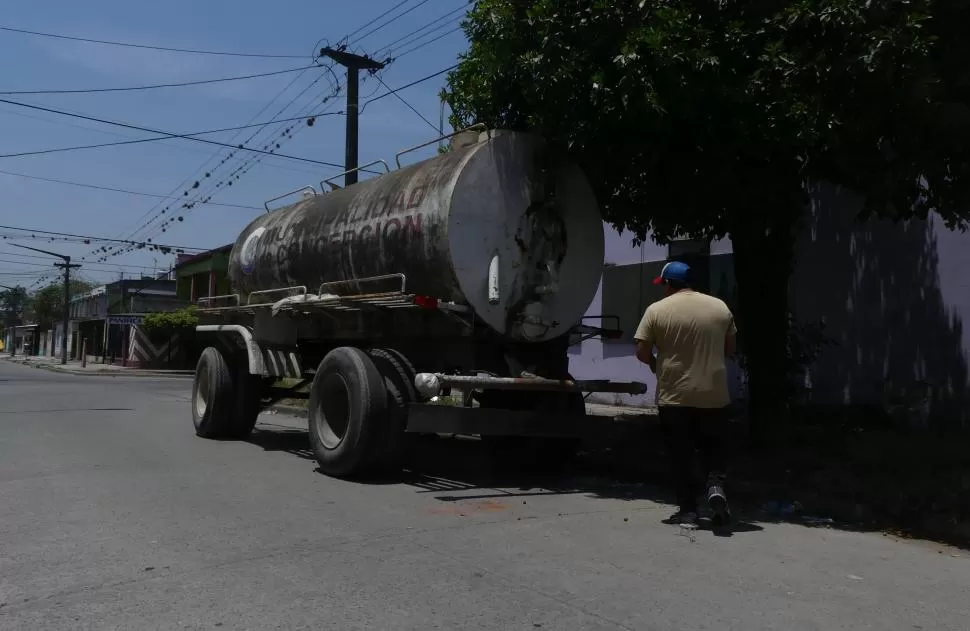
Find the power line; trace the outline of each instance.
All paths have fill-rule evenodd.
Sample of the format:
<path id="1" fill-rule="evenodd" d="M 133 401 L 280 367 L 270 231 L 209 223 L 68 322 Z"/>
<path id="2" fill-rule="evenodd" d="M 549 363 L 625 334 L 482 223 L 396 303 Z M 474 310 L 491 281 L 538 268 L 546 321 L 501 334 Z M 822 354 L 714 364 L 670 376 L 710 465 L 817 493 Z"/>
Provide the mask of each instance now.
<path id="1" fill-rule="evenodd" d="M 303 76 L 304 72 L 298 74 L 248 121 L 247 124 L 251 123 L 261 116 L 265 112 Z M 162 205 L 161 200 L 150 208 L 134 222 L 137 227 L 131 232 L 126 236 L 132 236 L 141 229 L 141 222 L 148 217 Z M 208 173 L 209 164 L 213 162 L 219 155 L 222 150 L 218 150 L 211 153 L 203 164 L 198 169 Z M 174 195 L 181 187 L 186 185 L 193 180 L 190 175 L 170 191 L 169 195 Z M 230 140 L 234 142 L 239 136 L 241 132 L 236 132 Z M 258 134 L 260 130 L 258 130 L 243 143 L 245 144 Z M 221 162 L 215 166 L 213 170 L 217 169 L 226 162 L 226 157 Z M 321 74 L 311 85 L 314 84 L 322 78 Z M 280 113 L 290 105 L 287 104 Z M 231 152 L 230 156 L 235 152 Z M 280 114 L 278 113 L 274 118 Z"/>
<path id="2" fill-rule="evenodd" d="M 53 148 L 8 154 L 0 154 L 0 158 L 10 158 L 91 149 L 154 142 L 171 139 L 194 139 L 198 136 L 240 130 L 255 127 L 263 127 L 269 124 L 279 122 L 288 122 L 333 115 L 344 115 L 340 112 L 326 112 L 322 113 L 232 127 L 215 129 L 185 134 L 169 134 L 148 138 L 140 138 L 131 140 Z M 237 149 L 241 147 L 224 143 L 219 144 Z M 283 155 L 272 152 L 267 152 L 278 157 Z"/>
<path id="3" fill-rule="evenodd" d="M 129 190 L 70 181 L 31 175 L 26 174 L 0 170 L 0 174 L 17 177 L 60 184 L 112 192 L 155 198 L 176 200 L 178 197 Z M 210 202 L 202 202 L 215 206 L 259 210 L 264 210 L 260 207 L 239 204 Z"/>
<path id="4" fill-rule="evenodd" d="M 403 0 L 368 22 L 362 25 L 355 30 L 344 37 L 343 40 L 349 40 L 349 38 L 366 28 L 408 2 L 412 0 Z"/>
<path id="5" fill-rule="evenodd" d="M 230 178 L 229 185 L 231 185 L 231 179 L 234 175 L 236 180 L 238 180 L 240 176 L 246 173 L 262 160 L 254 156 L 251 158 L 246 160 L 242 160 L 236 168 L 230 173 L 229 178 Z M 399 8 L 411 0 L 404 0 L 399 2 L 392 7 L 375 18 L 365 23 L 343 38 L 344 40 L 348 40 L 352 36 L 368 27 Z M 302 73 L 296 77 L 275 97 L 253 118 L 256 118 L 261 113 L 267 109 L 294 83 L 298 80 Z M 320 79 L 317 79 L 301 93 L 297 95 L 285 105 L 281 109 L 276 116 L 279 116 L 284 111 L 314 84 Z M 281 138 L 282 143 L 291 138 L 297 133 L 305 128 L 301 128 L 292 134 L 286 135 L 290 128 L 287 128 L 283 133 L 286 137 L 286 139 Z M 132 234 L 135 234 L 152 224 L 157 219 L 154 217 L 141 227 L 136 229 Z M 256 131 L 242 144 L 248 144 L 259 132 L 259 130 Z M 158 204 L 154 208 L 149 210 L 143 217 L 147 216 L 154 212 L 154 210 L 158 208 Z M 225 163 L 226 159 L 231 158 L 235 151 L 232 151 L 220 164 Z M 187 180 L 174 189 L 173 192 L 183 185 L 192 179 L 187 179 Z M 405 14 L 403 13 L 390 20 L 389 23 L 399 18 Z M 202 199 L 206 200 L 211 199 L 212 195 L 217 194 L 214 192 L 207 197 Z M 339 84 L 335 89 L 334 96 L 339 93 Z M 120 253 L 116 251 L 114 254 Z M 320 48 L 318 46 L 314 48 Z M 218 164 L 216 168 L 218 168 Z M 217 188 L 219 188 L 217 184 Z M 162 213 L 164 213 L 163 209 Z"/>
<path id="6" fill-rule="evenodd" d="M 411 0 L 402 0 L 370 21 L 366 22 L 346 36 L 342 39 L 347 40 L 352 36 L 368 27 L 405 4 Z M 231 185 L 231 179 L 234 175 L 237 181 L 241 175 L 246 173 L 261 161 L 254 156 L 253 158 L 240 161 L 239 165 L 229 175 L 230 180 L 229 184 Z M 296 77 L 262 109 L 254 117 L 254 119 L 267 109 L 292 85 L 297 81 L 302 74 Z M 275 118 L 280 115 L 303 94 L 319 81 L 319 78 L 294 97 L 285 105 L 280 110 L 274 117 Z M 282 132 L 286 137 L 286 139 L 281 138 L 282 143 L 291 138 L 297 133 L 305 128 L 301 128 L 292 134 L 287 134 L 289 131 L 289 127 Z M 132 235 L 138 232 L 152 224 L 157 218 L 158 215 L 152 218 L 145 224 L 134 231 Z M 257 130 L 247 139 L 243 143 L 244 145 L 249 143 L 261 130 Z M 142 216 L 142 219 L 147 216 L 151 215 L 160 204 L 155 206 Z M 339 93 L 339 81 L 335 79 L 335 83 L 334 96 Z M 220 165 L 225 163 L 226 159 L 231 158 L 235 151 L 229 153 L 229 155 L 220 162 Z M 190 180 L 188 179 L 173 190 L 173 193 Z M 212 195 L 217 194 L 214 192 L 204 199 L 211 199 Z M 318 46 L 314 49 L 319 49 L 319 44 L 322 42 L 317 42 Z M 282 125 L 276 129 L 278 131 Z M 218 184 L 216 188 L 219 188 Z M 218 154 L 213 154 L 214 156 Z"/>
<path id="7" fill-rule="evenodd" d="M 30 254 L 15 252 L 0 251 L 0 256 L 11 256 L 17 258 L 42 259 L 40 260 L 50 261 L 50 257 L 48 256 L 37 254 Z M 133 268 L 152 269 L 152 266 L 142 266 L 131 264 L 105 263 L 97 263 L 96 265 L 102 266 L 123 267 Z"/>
<path id="8" fill-rule="evenodd" d="M 193 54 L 261 58 L 305 59 L 307 55 L 293 55 L 233 52 L 229 51 L 218 51 L 198 49 L 190 49 L 123 42 L 41 32 L 4 26 L 0 26 L 0 30 L 10 32 L 50 38 L 106 45 L 110 45 L 134 48 Z"/>
<path id="9" fill-rule="evenodd" d="M 260 155 L 253 155 L 247 158 L 240 160 L 239 165 L 216 183 L 215 188 L 220 189 L 222 185 L 231 186 L 233 179 L 237 180 L 264 157 Z M 291 126 L 284 128 L 277 138 L 270 140 L 269 144 L 279 145 L 293 138 L 295 134 L 307 128 L 302 126 L 290 133 Z M 199 201 L 206 202 L 217 192 L 210 190 L 209 194 L 204 197 L 201 189 L 193 198 L 184 203 L 182 207 L 190 211 Z M 142 224 L 128 235 L 130 237 L 148 228 L 164 214 L 168 208 L 166 207 Z M 323 78 L 321 76 L 305 88 L 278 111 L 276 116 L 278 116 L 318 82 Z M 312 101 L 300 114 L 297 120 L 301 120 L 309 115 L 309 110 L 315 105 Z M 236 152 L 232 151 L 215 167 L 217 168 L 233 157 Z M 258 130 L 245 140 L 243 144 L 250 143 L 262 130 Z M 284 125 L 284 119 L 276 118 L 275 122 L 280 124 L 276 129 L 277 133 Z M 139 218 L 140 223 L 155 210 L 158 205 Z M 155 227 L 163 228 L 173 220 L 169 219 Z M 123 248 L 117 248 L 115 252 L 108 253 L 109 256 L 122 253 Z M 324 102 L 333 97 L 336 93 L 325 98 Z M 330 112 L 322 112 L 321 116 L 331 114 Z M 270 121 L 265 124 L 267 126 L 274 121 Z M 189 191 L 187 189 L 183 195 Z M 153 234 L 158 234 L 156 230 Z M 339 85 L 336 89 L 339 91 Z"/>
<path id="10" fill-rule="evenodd" d="M 169 138 L 182 138 L 198 142 L 270 155 L 305 162 L 342 169 L 342 165 L 330 162 L 314 160 L 309 158 L 276 153 L 245 147 L 241 144 L 237 146 L 198 137 L 177 134 L 105 119 L 83 115 L 5 99 L 0 99 L 0 103 L 4 103 L 36 110 L 43 111 L 100 123 L 162 135 Z"/>
<path id="11" fill-rule="evenodd" d="M 414 30 L 386 45 L 380 50 L 387 50 L 402 42 L 411 43 L 406 41 L 413 36 L 427 29 L 433 25 L 443 21 L 459 12 L 466 11 L 469 3 L 466 2 L 464 5 L 446 13 L 432 21 L 419 28 Z M 441 28 L 447 24 L 438 27 L 419 36 L 415 41 Z"/>
<path id="12" fill-rule="evenodd" d="M 423 43 L 413 47 L 397 55 L 394 59 L 399 59 L 407 55 L 444 38 L 449 35 L 463 29 L 459 26 L 447 31 L 436 37 Z"/>
<path id="13" fill-rule="evenodd" d="M 403 90 L 446 73 L 457 68 L 460 64 L 455 64 L 451 66 L 397 88 L 389 90 L 389 91 L 367 100 L 361 108 L 361 112 L 363 112 L 364 108 L 371 103 L 397 93 Z"/>
<path id="14" fill-rule="evenodd" d="M 27 233 L 36 234 L 64 237 L 94 241 L 131 244 L 148 243 L 136 241 L 84 235 L 62 232 L 5 225 L 0 225 L 0 230 L 10 230 Z M 160 248 L 205 251 L 206 248 L 160 244 L 150 244 Z M 27 235 L 19 235 L 14 238 L 27 238 Z"/>
<path id="15" fill-rule="evenodd" d="M 91 263 L 85 263 L 85 267 L 90 267 L 89 271 L 98 272 L 115 273 L 129 269 L 153 269 L 149 266 L 125 265 L 118 264 L 100 263 L 93 264 Z M 13 265 L 17 265 L 48 269 L 57 264 L 52 261 L 47 264 L 3 259 L 0 259 L 0 264 Z M 98 266 L 112 265 L 112 268 L 104 269 L 98 269 Z M 91 267 L 93 265 L 96 267 Z"/>
<path id="16" fill-rule="evenodd" d="M 229 77 L 175 83 L 109 88 L 75 89 L 56 89 L 34 90 L 0 91 L 0 95 L 29 95 L 52 94 L 78 94 L 135 91 L 192 86 L 253 79 L 302 71 L 314 67 L 314 65 L 262 73 Z"/>
<path id="17" fill-rule="evenodd" d="M 407 101 L 391 88 L 379 77 L 375 75 L 375 77 L 379 83 L 390 91 L 389 94 L 392 94 L 433 129 L 438 132 L 438 128 Z"/>
<path id="18" fill-rule="evenodd" d="M 110 136 L 122 138 L 135 139 L 131 133 L 124 133 L 111 129 L 80 124 L 67 119 L 59 118 L 49 118 L 4 107 L 0 110 L 0 114 L 20 117 L 52 124 L 62 125 Z M 160 145 L 183 152 L 203 153 L 211 157 L 211 152 L 206 148 L 194 144 L 190 145 L 186 144 L 166 142 L 166 140 L 157 141 Z M 318 171 L 308 171 L 309 165 L 298 165 L 288 161 L 281 164 L 272 163 L 265 165 L 270 168 L 317 175 Z"/>
<path id="19" fill-rule="evenodd" d="M 402 98 L 397 95 L 398 92 L 431 79 L 445 73 L 458 67 L 458 63 L 447 68 L 441 70 L 397 88 L 391 89 L 385 82 L 375 75 L 375 77 L 388 91 L 376 97 L 367 100 L 361 110 L 362 111 L 367 104 L 393 94 L 399 98 L 431 127 L 437 131 L 438 129 L 433 124 Z M 156 220 L 153 219 L 131 233 L 134 234 L 147 227 Z M 236 173 L 241 169 L 245 168 L 245 163 L 233 172 Z M 120 253 L 116 251 L 114 254 Z"/>
<path id="20" fill-rule="evenodd" d="M 399 19 L 423 5 L 427 3 L 430 0 L 421 0 L 420 2 L 396 16 L 385 22 L 377 26 L 356 38 L 356 41 L 359 42 L 364 39 L 382 29 L 388 25 Z"/>

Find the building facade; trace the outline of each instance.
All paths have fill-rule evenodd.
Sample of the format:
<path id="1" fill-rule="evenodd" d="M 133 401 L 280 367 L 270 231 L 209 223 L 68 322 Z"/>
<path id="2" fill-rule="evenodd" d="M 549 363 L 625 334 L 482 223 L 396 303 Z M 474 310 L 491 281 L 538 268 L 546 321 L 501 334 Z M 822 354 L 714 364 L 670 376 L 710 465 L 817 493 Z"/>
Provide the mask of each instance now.
<path id="1" fill-rule="evenodd" d="M 72 327 L 70 345 L 72 356 L 79 357 L 83 346 L 89 356 L 127 361 L 131 329 L 146 313 L 174 311 L 187 304 L 177 296 L 175 279 L 145 277 L 141 279 L 125 279 L 94 288 L 89 292 L 72 298 L 70 310 Z"/>
<path id="2" fill-rule="evenodd" d="M 177 284 L 177 294 L 180 299 L 188 303 L 195 303 L 201 298 L 230 294 L 230 287 L 228 276 L 229 257 L 232 247 L 232 243 L 212 250 L 193 255 L 179 255 L 174 271 Z"/>
<path id="3" fill-rule="evenodd" d="M 806 397 L 817 403 L 873 404 L 918 409 L 921 416 L 940 415 L 966 422 L 968 413 L 968 360 L 970 340 L 961 323 L 970 313 L 970 234 L 947 229 L 937 216 L 896 224 L 884 221 L 857 221 L 862 200 L 847 190 L 820 183 L 809 188 L 811 202 L 806 225 L 795 242 L 795 270 L 790 280 L 790 309 L 797 324 L 823 323 L 828 344 L 805 376 Z M 701 288 L 735 305 L 732 247 L 729 240 L 710 243 L 676 242 L 665 248 L 650 241 L 635 247 L 630 236 L 606 227 L 606 264 L 598 291 L 587 313 L 591 325 L 601 316 L 612 316 L 603 326 L 619 326 L 625 334 L 615 341 L 588 340 L 571 348 L 571 371 L 576 378 L 604 378 L 645 381 L 651 389 L 644 397 L 608 396 L 606 402 L 648 406 L 654 401 L 655 381 L 648 368 L 635 360 L 632 333 L 646 306 L 663 296 L 651 283 L 666 260 L 677 258 L 691 263 L 701 280 Z M 735 397 L 744 397 L 741 371 L 731 365 L 731 385 Z"/>

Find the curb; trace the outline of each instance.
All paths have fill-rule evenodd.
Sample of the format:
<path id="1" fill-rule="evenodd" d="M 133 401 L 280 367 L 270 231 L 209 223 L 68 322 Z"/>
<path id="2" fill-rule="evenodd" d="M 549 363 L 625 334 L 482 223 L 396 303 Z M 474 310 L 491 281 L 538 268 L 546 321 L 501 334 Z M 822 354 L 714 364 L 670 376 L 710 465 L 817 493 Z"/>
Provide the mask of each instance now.
<path id="1" fill-rule="evenodd" d="M 591 417 L 604 418 L 611 418 L 614 422 L 623 423 L 657 423 L 656 414 L 646 413 L 617 414 L 598 412 L 587 409 L 587 415 Z M 305 417 L 307 413 L 307 408 L 283 404 L 277 405 L 270 405 L 263 411 L 273 411 L 279 413 L 297 416 Z"/>
<path id="2" fill-rule="evenodd" d="M 192 378 L 194 373 L 190 371 L 154 371 L 131 368 L 117 369 L 81 369 L 63 368 L 59 365 L 51 365 L 41 362 L 28 362 L 13 360 L 7 360 L 17 364 L 63 374 L 80 376 L 115 377 L 121 376 L 150 377 L 177 379 L 183 379 Z"/>

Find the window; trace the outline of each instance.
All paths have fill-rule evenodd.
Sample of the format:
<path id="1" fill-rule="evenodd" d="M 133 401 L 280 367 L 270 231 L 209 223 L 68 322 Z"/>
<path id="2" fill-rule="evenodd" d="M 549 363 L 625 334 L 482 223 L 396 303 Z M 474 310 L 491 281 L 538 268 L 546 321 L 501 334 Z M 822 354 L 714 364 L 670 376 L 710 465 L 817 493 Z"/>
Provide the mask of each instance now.
<path id="1" fill-rule="evenodd" d="M 622 336 L 612 342 L 632 342 L 636 328 L 647 306 L 663 297 L 663 289 L 652 284 L 653 279 L 660 273 L 665 261 L 650 262 L 606 267 L 603 272 L 601 315 L 618 317 Z"/>

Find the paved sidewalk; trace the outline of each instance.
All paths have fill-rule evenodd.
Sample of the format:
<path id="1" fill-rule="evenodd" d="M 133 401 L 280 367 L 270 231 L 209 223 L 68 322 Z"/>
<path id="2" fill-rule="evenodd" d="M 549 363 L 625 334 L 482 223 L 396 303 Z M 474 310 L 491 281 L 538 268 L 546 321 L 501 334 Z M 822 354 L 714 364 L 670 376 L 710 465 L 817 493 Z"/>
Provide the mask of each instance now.
<path id="1" fill-rule="evenodd" d="M 63 366 L 58 358 L 19 355 L 12 357 L 5 353 L 0 359 L 44 369 L 78 375 L 119 376 L 160 376 L 180 378 L 191 378 L 194 371 L 188 370 L 145 369 L 129 367 L 115 364 L 106 364 L 90 361 L 83 367 L 79 361 L 69 361 Z M 656 407 L 633 407 L 586 403 L 587 414 L 594 416 L 611 417 L 618 421 L 631 421 L 642 420 L 644 416 L 656 416 L 657 412 Z M 305 408 L 286 404 L 272 406 L 280 412 L 288 413 L 305 414 Z"/>
<path id="2" fill-rule="evenodd" d="M 586 403 L 586 413 L 591 416 L 604 417 L 610 417 L 619 422 L 631 422 L 642 421 L 647 417 L 657 416 L 657 408 L 646 408 L 611 406 L 593 403 Z M 279 403 L 269 407 L 277 412 L 290 415 L 304 416 L 306 412 L 306 406 L 296 405 L 289 403 Z"/>
<path id="3" fill-rule="evenodd" d="M 115 364 L 105 364 L 89 361 L 83 367 L 80 361 L 70 361 L 62 365 L 58 357 L 28 356 L 3 354 L 0 358 L 10 362 L 69 374 L 107 376 L 141 376 L 187 378 L 193 375 L 192 370 L 145 369 L 125 366 Z"/>

